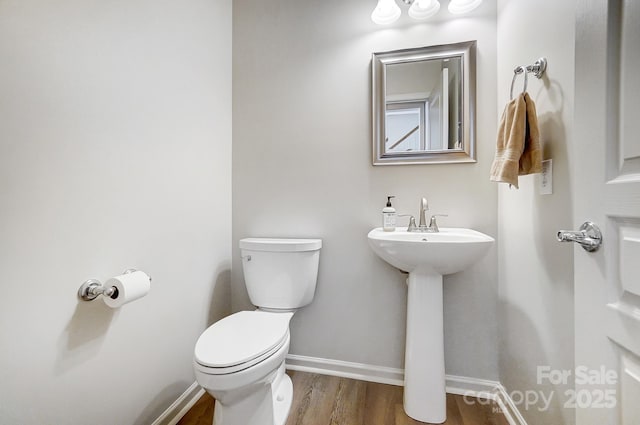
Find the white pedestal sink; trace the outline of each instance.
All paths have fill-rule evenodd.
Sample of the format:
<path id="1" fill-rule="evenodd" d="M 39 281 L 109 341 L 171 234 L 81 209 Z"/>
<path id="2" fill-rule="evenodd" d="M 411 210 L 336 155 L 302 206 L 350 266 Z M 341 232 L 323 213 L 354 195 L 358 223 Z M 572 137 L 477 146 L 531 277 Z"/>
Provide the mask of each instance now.
<path id="1" fill-rule="evenodd" d="M 495 240 L 484 234 L 470 229 L 458 228 L 441 228 L 439 233 L 408 232 L 404 229 L 386 233 L 379 227 L 368 233 L 369 243 L 374 252 L 384 260 L 399 269 L 408 272 L 408 294 L 405 362 L 404 403 L 405 412 L 411 417 L 419 421 L 434 423 L 443 423 L 446 419 L 446 404 L 443 317 L 443 275 L 459 272 L 470 266 L 482 258 Z"/>

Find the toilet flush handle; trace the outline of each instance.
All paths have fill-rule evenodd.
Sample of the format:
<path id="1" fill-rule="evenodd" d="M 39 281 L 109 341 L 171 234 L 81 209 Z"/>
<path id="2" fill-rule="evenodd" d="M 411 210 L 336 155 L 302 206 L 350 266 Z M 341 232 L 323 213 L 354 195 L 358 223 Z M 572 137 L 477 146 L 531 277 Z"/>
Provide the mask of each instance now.
<path id="1" fill-rule="evenodd" d="M 245 260 L 250 261 L 252 260 L 251 255 L 244 255 L 246 256 L 241 256 L 241 259 L 247 259 Z"/>

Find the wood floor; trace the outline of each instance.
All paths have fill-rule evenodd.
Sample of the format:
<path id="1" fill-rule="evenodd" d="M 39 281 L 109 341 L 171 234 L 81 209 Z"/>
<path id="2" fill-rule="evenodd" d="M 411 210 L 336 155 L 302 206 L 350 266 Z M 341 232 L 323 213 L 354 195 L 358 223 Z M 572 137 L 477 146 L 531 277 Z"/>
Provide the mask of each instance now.
<path id="1" fill-rule="evenodd" d="M 408 417 L 403 411 L 402 387 L 300 372 L 288 371 L 294 386 L 294 396 L 291 411 L 286 425 L 408 425 L 425 424 Z M 447 418 L 446 425 L 509 425 L 495 404 L 484 401 L 472 404 L 466 403 L 462 396 L 447 394 Z M 212 425 L 214 399 L 206 393 L 177 424 L 179 425 Z"/>

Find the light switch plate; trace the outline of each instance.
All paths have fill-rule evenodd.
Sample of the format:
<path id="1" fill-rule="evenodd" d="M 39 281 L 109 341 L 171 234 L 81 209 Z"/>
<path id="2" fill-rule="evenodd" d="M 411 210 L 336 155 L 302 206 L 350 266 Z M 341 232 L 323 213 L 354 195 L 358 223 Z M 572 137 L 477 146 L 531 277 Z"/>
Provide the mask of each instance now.
<path id="1" fill-rule="evenodd" d="M 553 193 L 552 159 L 542 161 L 542 172 L 540 175 L 540 195 L 549 195 Z"/>

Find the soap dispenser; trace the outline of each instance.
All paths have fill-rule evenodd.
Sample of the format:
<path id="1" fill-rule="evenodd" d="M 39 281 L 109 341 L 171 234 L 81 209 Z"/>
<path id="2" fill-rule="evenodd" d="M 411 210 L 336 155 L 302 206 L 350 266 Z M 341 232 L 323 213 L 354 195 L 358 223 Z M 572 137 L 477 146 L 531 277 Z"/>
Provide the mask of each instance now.
<path id="1" fill-rule="evenodd" d="M 386 207 L 382 209 L 383 217 L 383 230 L 388 232 L 395 231 L 396 225 L 397 214 L 391 203 L 391 199 L 395 196 L 387 196 L 388 200 L 387 199 Z"/>

